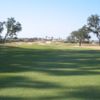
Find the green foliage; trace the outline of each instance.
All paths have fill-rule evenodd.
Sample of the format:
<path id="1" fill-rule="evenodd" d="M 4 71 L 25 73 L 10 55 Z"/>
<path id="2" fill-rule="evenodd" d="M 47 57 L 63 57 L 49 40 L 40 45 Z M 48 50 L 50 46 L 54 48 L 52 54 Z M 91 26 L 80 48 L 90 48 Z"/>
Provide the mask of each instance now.
<path id="1" fill-rule="evenodd" d="M 16 33 L 22 30 L 22 27 L 20 23 L 19 22 L 15 22 L 17 21 L 13 18 L 8 18 L 7 21 L 1 22 L 0 23 L 0 42 L 2 38 L 2 34 L 3 30 L 7 30 L 6 31 L 4 39 L 4 42 L 6 42 L 7 37 L 13 38 L 18 36 L 17 35 Z M 6 29 L 4 29 L 4 24 L 5 26 Z"/>
<path id="2" fill-rule="evenodd" d="M 75 43 L 76 41 L 76 40 L 72 33 L 71 34 L 71 35 L 67 37 L 67 42 L 70 43 Z"/>
<path id="3" fill-rule="evenodd" d="M 16 33 L 22 30 L 21 24 L 19 22 L 15 22 L 17 21 L 13 18 L 8 18 L 6 22 L 5 23 L 5 27 L 6 25 L 7 32 L 5 36 L 4 41 L 6 41 L 6 39 L 9 35 L 12 39 L 15 35 L 15 38 L 17 34 Z"/>
<path id="4" fill-rule="evenodd" d="M 89 32 L 86 26 L 83 26 L 83 27 L 76 31 L 74 31 L 72 32 L 70 37 L 72 37 L 69 39 L 73 39 L 75 42 L 79 42 L 80 47 L 82 45 L 80 44 L 86 40 L 88 40 L 92 37 L 89 36 Z"/>
<path id="5" fill-rule="evenodd" d="M 2 32 L 4 29 L 3 24 L 4 26 L 4 22 L 0 22 L 0 41 L 2 39 L 2 35 L 1 37 Z"/>
<path id="6" fill-rule="evenodd" d="M 90 18 L 89 16 L 87 21 L 88 29 L 89 31 L 95 33 L 93 34 L 97 34 L 96 35 L 99 40 L 99 46 L 100 44 L 100 19 L 99 15 L 91 15 Z"/>

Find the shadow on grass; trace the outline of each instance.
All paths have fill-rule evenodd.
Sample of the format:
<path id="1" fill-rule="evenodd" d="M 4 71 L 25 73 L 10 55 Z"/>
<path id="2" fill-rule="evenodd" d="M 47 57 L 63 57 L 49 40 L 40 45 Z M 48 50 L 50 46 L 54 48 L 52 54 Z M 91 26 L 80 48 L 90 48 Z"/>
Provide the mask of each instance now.
<path id="1" fill-rule="evenodd" d="M 16 87 L 21 88 L 19 87 L 24 88 L 28 88 L 41 89 L 51 89 L 54 88 L 52 89 L 56 88 L 60 88 L 60 86 L 56 84 L 54 84 L 51 82 L 52 83 L 48 82 L 45 82 L 41 81 L 31 80 L 27 78 L 19 76 L 12 76 L 8 77 L 0 79 L 0 90 L 6 88 L 15 88 Z"/>
<path id="2" fill-rule="evenodd" d="M 65 87 L 66 90 L 62 92 L 59 93 L 59 95 L 52 96 L 51 94 L 51 96 L 47 96 L 35 97 L 25 97 L 27 98 L 23 97 L 13 97 L 9 96 L 3 97 L 5 96 L 0 96 L 0 100 L 100 100 L 100 87 L 96 86 L 98 87 L 89 86 L 85 86 L 83 87 Z"/>
<path id="3" fill-rule="evenodd" d="M 0 51 L 0 73 L 9 73 L 28 72 L 40 72 L 45 73 L 49 75 L 56 76 L 70 76 L 93 75 L 100 75 L 100 71 L 96 71 L 99 70 L 100 70 L 100 51 L 96 50 L 61 50 L 37 49 L 32 49 L 13 47 L 8 47 L 2 48 L 1 46 Z M 24 77 L 18 76 L 8 76 L 0 78 L 0 90 L 7 88 L 13 88 L 17 87 L 22 88 L 43 89 L 64 89 L 64 91 L 58 94 L 60 94 L 61 95 L 53 96 L 41 97 L 33 98 L 13 97 L 7 96 L 5 97 L 0 95 L 0 100 L 64 100 L 72 98 L 77 98 L 85 100 L 99 100 L 100 98 L 100 87 L 87 86 L 85 87 L 64 87 L 54 83 L 39 81 L 34 80 L 30 80 Z"/>
<path id="4" fill-rule="evenodd" d="M 100 72 L 98 71 L 93 71 L 95 70 L 99 70 L 100 68 L 100 51 L 94 50 L 50 50 L 46 49 L 42 50 L 37 49 L 29 49 L 13 47 L 6 47 L 3 51 L 3 48 L 0 53 L 0 71 L 1 73 L 8 72 L 25 72 L 30 71 L 43 72 L 47 73 L 51 75 L 58 75 L 56 76 L 63 75 L 90 75 L 99 74 L 100 76 Z M 66 70 L 69 69 L 71 70 Z"/>
<path id="5" fill-rule="evenodd" d="M 15 97 L 5 96 L 7 97 L 3 96 L 0 96 L 0 100 L 33 100 L 29 98 L 28 99 L 20 97 Z"/>
<path id="6" fill-rule="evenodd" d="M 67 86 L 66 91 L 60 93 L 60 95 L 54 96 L 43 97 L 36 99 L 39 100 L 99 100 L 100 98 L 100 87 L 86 86 L 84 87 L 68 87 Z"/>

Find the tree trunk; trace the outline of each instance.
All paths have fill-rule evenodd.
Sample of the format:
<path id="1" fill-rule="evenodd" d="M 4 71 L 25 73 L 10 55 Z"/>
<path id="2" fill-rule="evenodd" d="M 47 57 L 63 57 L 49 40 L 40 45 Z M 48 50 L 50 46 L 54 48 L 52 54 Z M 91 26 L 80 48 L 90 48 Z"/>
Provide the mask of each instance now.
<path id="1" fill-rule="evenodd" d="M 97 36 L 97 37 L 99 41 L 98 40 L 99 43 L 99 47 L 100 45 L 100 35 Z"/>
<path id="2" fill-rule="evenodd" d="M 100 47 L 100 34 L 98 32 L 97 37 L 99 41 L 98 40 L 99 44 L 98 44 Z"/>
<path id="3" fill-rule="evenodd" d="M 6 38 L 7 40 L 8 33 L 7 33 L 4 38 L 4 41 L 2 42 L 6 43 Z"/>
<path id="4" fill-rule="evenodd" d="M 79 40 L 79 46 L 81 46 L 82 42 L 83 41 Z"/>
<path id="5" fill-rule="evenodd" d="M 100 37 L 99 39 L 99 47 L 100 45 Z"/>

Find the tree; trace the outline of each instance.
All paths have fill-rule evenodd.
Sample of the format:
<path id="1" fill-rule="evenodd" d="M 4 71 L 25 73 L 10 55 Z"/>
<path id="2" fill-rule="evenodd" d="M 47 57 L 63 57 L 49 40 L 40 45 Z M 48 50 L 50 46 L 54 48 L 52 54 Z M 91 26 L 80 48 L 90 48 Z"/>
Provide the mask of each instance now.
<path id="1" fill-rule="evenodd" d="M 2 37 L 1 35 L 3 30 L 4 30 L 4 25 L 3 27 L 4 23 L 5 22 L 0 22 L 0 39 L 1 41 Z"/>
<path id="2" fill-rule="evenodd" d="M 22 30 L 21 24 L 19 22 L 15 22 L 17 21 L 13 18 L 8 18 L 6 22 L 5 21 L 6 30 L 7 30 L 4 40 L 5 43 L 8 36 L 12 38 L 17 35 L 16 33 Z"/>
<path id="3" fill-rule="evenodd" d="M 75 37 L 73 36 L 73 32 L 71 35 L 67 37 L 67 42 L 71 43 L 75 43 L 76 41 Z"/>
<path id="4" fill-rule="evenodd" d="M 82 42 L 86 41 L 84 40 L 88 40 L 92 37 L 89 36 L 89 31 L 88 31 L 86 26 L 83 26 L 83 27 L 76 31 L 74 31 L 71 33 L 71 37 L 73 37 L 73 39 L 79 43 L 79 46 L 81 46 Z"/>
<path id="5" fill-rule="evenodd" d="M 75 38 L 75 39 L 79 44 L 80 47 L 82 43 L 82 41 L 84 38 L 83 34 L 80 29 L 77 31 L 73 31 L 72 34 Z"/>
<path id="6" fill-rule="evenodd" d="M 92 16 L 88 17 L 87 22 L 88 29 L 89 31 L 94 33 L 94 35 L 95 33 L 99 41 L 99 47 L 100 45 L 100 16 L 96 15 L 90 15 Z"/>
<path id="7" fill-rule="evenodd" d="M 91 37 L 89 34 L 90 32 L 85 24 L 80 30 L 79 30 L 83 38 L 83 42 L 88 41 L 88 43 Z"/>

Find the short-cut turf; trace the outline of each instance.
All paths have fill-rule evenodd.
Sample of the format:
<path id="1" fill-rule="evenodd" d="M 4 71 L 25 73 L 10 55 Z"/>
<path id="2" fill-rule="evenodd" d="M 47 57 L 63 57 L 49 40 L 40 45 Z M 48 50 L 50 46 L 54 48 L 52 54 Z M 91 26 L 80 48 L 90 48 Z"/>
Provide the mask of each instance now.
<path id="1" fill-rule="evenodd" d="M 77 47 L 66 46 L 66 44 L 62 45 L 55 44 L 45 45 L 39 45 L 35 44 L 31 45 L 20 44 L 22 45 L 12 46 L 0 46 L 0 100 L 100 100 L 100 51 L 98 50 L 88 49 Z"/>

